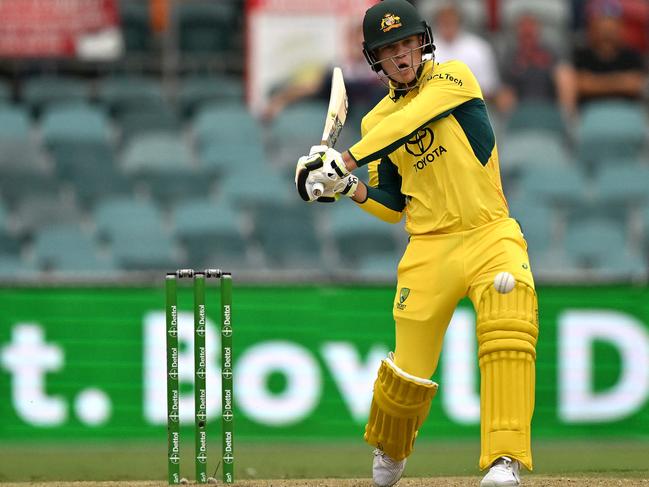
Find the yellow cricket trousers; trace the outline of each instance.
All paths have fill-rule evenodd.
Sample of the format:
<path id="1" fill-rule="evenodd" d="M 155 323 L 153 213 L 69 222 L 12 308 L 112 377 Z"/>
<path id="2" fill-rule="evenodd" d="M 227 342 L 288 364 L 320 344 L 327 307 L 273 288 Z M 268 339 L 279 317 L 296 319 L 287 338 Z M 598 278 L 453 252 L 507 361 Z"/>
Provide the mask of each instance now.
<path id="1" fill-rule="evenodd" d="M 510 218 L 496 220 L 478 228 L 458 233 L 412 236 L 398 267 L 398 280 L 394 305 L 396 340 L 394 360 L 398 367 L 417 377 L 430 378 L 436 370 L 445 333 L 458 302 L 467 295 L 477 311 L 477 332 L 480 351 L 481 387 L 481 448 L 480 467 L 484 469 L 500 456 L 511 456 L 531 470 L 530 427 L 534 404 L 535 345 L 538 328 L 536 297 L 527 252 L 527 246 L 518 223 Z M 493 285 L 494 277 L 504 271 L 511 273 L 517 281 L 515 289 L 507 294 L 496 293 Z"/>

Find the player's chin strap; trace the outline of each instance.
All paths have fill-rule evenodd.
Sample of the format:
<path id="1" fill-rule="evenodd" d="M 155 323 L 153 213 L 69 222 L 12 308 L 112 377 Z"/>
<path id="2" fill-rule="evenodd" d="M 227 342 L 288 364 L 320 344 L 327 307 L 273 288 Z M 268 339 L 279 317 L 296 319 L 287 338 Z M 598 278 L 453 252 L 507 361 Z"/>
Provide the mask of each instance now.
<path id="1" fill-rule="evenodd" d="M 387 86 L 393 94 L 391 97 L 394 100 L 396 100 L 421 84 L 425 64 L 429 61 L 433 63 L 433 70 L 434 68 L 434 54 L 425 54 L 422 58 L 422 62 L 417 66 L 416 77 L 415 81 L 409 85 L 402 85 L 395 82 L 386 74 L 378 75 L 383 84 Z"/>

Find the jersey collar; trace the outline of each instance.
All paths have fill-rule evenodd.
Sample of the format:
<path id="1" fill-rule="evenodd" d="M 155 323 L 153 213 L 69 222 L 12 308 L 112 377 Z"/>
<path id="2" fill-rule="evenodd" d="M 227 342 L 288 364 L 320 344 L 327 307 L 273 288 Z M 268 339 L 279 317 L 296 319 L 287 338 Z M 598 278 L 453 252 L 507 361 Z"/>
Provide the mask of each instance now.
<path id="1" fill-rule="evenodd" d="M 400 98 L 405 96 L 412 91 L 420 88 L 424 77 L 432 71 L 434 62 L 433 60 L 427 60 L 419 67 L 419 73 L 417 77 L 417 83 L 414 87 L 407 91 L 403 90 L 394 90 L 394 83 L 390 80 L 390 86 L 389 97 L 395 102 L 399 100 Z"/>

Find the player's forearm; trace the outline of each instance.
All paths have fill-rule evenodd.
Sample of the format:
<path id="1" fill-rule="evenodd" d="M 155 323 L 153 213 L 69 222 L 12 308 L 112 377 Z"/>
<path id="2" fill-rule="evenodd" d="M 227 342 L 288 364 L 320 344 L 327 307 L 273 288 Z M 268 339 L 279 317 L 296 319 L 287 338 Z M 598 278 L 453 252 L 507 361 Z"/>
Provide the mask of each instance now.
<path id="1" fill-rule="evenodd" d="M 363 182 L 359 181 L 358 186 L 354 194 L 351 199 L 356 202 L 358 203 L 362 203 L 366 201 L 368 196 L 367 187 Z"/>
<path id="2" fill-rule="evenodd" d="M 352 172 L 354 170 L 358 168 L 356 161 L 347 150 L 342 153 L 342 157 L 345 165 L 348 171 Z"/>

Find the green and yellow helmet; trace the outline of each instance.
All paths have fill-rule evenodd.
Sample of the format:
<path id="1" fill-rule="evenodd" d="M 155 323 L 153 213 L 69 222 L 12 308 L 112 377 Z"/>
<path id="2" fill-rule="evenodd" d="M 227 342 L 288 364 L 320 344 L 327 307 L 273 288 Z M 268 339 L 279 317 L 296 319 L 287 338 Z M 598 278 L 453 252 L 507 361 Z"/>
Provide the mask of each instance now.
<path id="1" fill-rule="evenodd" d="M 406 0 L 383 0 L 366 11 L 363 23 L 363 33 L 364 37 L 363 52 L 372 69 L 377 72 L 381 70 L 380 60 L 376 58 L 375 51 L 379 48 L 417 34 L 423 35 L 422 54 L 433 54 L 435 48 L 433 41 L 432 29 L 412 4 Z"/>

